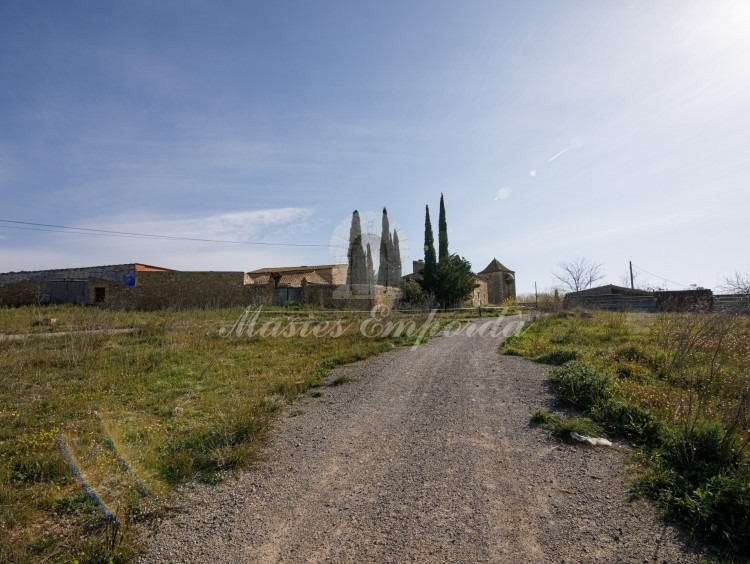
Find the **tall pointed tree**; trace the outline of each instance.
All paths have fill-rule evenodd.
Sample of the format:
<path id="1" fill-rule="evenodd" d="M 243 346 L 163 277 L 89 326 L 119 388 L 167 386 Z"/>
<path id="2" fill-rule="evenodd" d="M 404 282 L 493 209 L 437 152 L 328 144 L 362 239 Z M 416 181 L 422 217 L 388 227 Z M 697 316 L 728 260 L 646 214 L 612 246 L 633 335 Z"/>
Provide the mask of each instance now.
<path id="1" fill-rule="evenodd" d="M 394 228 L 392 240 L 393 244 L 392 260 L 393 268 L 394 276 L 393 274 L 394 286 L 400 282 L 402 275 L 402 266 L 400 248 L 400 244 L 397 232 Z"/>
<path id="2" fill-rule="evenodd" d="M 377 281 L 378 285 L 386 286 L 393 285 L 389 275 L 390 265 L 390 253 L 392 245 L 390 238 L 390 233 L 389 222 L 386 208 L 384 206 L 382 217 L 381 239 L 380 246 L 380 257 Z"/>
<path id="3" fill-rule="evenodd" d="M 449 255 L 448 244 L 448 237 L 447 224 L 443 194 L 441 193 L 439 216 L 439 252 L 438 256 L 441 263 L 448 259 Z"/>
<path id="4" fill-rule="evenodd" d="M 350 230 L 350 234 L 349 247 L 347 255 L 348 259 L 347 285 L 351 286 L 367 284 L 366 263 L 365 251 L 362 245 L 361 220 L 358 211 L 354 210 L 352 217 L 352 224 Z"/>
<path id="5" fill-rule="evenodd" d="M 430 219 L 429 206 L 426 204 L 425 227 L 424 244 L 425 264 L 422 283 L 424 291 L 431 293 L 434 291 L 437 265 L 437 260 L 434 245 L 434 237 Z"/>
<path id="6" fill-rule="evenodd" d="M 366 262 L 367 280 L 367 284 L 370 286 L 374 286 L 376 281 L 375 278 L 371 247 L 370 243 L 368 241 L 366 248 Z"/>

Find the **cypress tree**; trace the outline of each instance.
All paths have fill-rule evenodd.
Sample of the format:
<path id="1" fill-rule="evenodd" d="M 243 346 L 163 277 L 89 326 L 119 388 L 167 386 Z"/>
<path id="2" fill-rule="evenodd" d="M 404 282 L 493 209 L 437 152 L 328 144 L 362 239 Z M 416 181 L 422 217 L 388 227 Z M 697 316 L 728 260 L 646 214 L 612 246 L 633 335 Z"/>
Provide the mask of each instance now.
<path id="1" fill-rule="evenodd" d="M 350 238 L 349 247 L 347 255 L 348 259 L 347 285 L 352 286 L 367 284 L 366 265 L 366 259 L 364 249 L 362 245 L 361 223 L 359 213 L 355 210 L 352 216 L 352 224 L 350 230 Z"/>
<path id="2" fill-rule="evenodd" d="M 372 256 L 371 247 L 370 243 L 367 243 L 366 250 L 366 259 L 367 281 L 368 285 L 371 286 L 375 284 L 375 276 L 374 272 Z"/>
<path id="3" fill-rule="evenodd" d="M 392 243 L 390 241 L 390 233 L 389 222 L 386 208 L 384 206 L 382 217 L 382 223 L 380 249 L 380 257 L 377 281 L 378 285 L 388 286 L 391 281 L 390 278 L 390 247 L 392 247 Z"/>
<path id="4" fill-rule="evenodd" d="M 400 244 L 397 232 L 394 228 L 392 240 L 393 244 L 393 250 L 392 254 L 393 258 L 394 274 L 394 285 L 398 283 L 402 276 L 402 265 L 400 251 Z"/>
<path id="5" fill-rule="evenodd" d="M 425 228 L 424 244 L 425 262 L 422 285 L 424 290 L 431 294 L 434 290 L 436 276 L 437 262 L 434 244 L 434 239 L 429 212 L 429 206 L 426 205 Z"/>
<path id="6" fill-rule="evenodd" d="M 449 257 L 447 223 L 444 202 L 443 194 L 441 193 L 439 216 L 439 262 L 443 262 Z"/>

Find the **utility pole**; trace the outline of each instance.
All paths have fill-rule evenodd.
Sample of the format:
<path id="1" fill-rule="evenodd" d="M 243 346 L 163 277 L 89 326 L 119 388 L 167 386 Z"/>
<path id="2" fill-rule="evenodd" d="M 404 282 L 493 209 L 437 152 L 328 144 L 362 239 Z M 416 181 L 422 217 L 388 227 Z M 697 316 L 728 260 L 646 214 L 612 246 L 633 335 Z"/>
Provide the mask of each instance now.
<path id="1" fill-rule="evenodd" d="M 634 289 L 634 279 L 633 272 L 632 261 L 629 261 L 630 276 L 631 288 L 632 289 Z"/>
<path id="2" fill-rule="evenodd" d="M 538 296 L 537 283 L 535 280 L 535 307 L 538 307 Z"/>

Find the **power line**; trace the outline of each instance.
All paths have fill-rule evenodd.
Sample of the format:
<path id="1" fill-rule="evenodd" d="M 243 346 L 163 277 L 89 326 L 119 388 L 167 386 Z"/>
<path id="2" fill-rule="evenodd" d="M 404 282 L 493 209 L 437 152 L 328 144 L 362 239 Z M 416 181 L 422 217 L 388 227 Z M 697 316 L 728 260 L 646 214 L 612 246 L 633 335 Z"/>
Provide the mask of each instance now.
<path id="1" fill-rule="evenodd" d="M 247 241 L 214 239 L 138 233 L 78 227 L 0 219 L 0 223 L 6 223 L 15 225 L 0 225 L 0 228 L 61 233 L 94 236 L 166 240 L 200 242 L 229 244 L 288 247 L 320 247 L 329 248 L 331 245 L 317 244 L 288 243 L 253 242 Z"/>
<path id="2" fill-rule="evenodd" d="M 665 277 L 660 276 L 653 273 L 634 264 L 632 266 L 641 271 L 669 283 L 677 285 L 683 287 L 687 288 L 690 286 L 688 285 L 682 284 L 665 278 Z"/>

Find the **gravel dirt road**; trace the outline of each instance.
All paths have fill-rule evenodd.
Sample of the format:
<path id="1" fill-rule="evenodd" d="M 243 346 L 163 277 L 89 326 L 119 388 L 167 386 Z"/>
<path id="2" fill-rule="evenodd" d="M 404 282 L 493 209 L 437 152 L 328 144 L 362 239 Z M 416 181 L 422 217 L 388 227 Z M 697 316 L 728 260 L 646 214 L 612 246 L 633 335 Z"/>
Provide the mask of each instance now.
<path id="1" fill-rule="evenodd" d="M 282 417 L 262 464 L 218 485 L 189 484 L 180 490 L 172 509 L 148 535 L 151 549 L 142 562 L 692 562 L 701 557 L 683 542 L 673 528 L 659 521 L 657 511 L 644 501 L 632 501 L 627 489 L 627 445 L 616 441 L 613 448 L 576 446 L 559 443 L 528 421 L 533 410 L 553 405 L 546 381 L 548 368 L 522 359 L 496 355 L 501 338 L 463 335 L 437 338 L 415 349 L 405 348 L 336 370 L 331 378 L 345 374 L 352 382 L 324 389 L 325 397 L 304 399 Z"/>

